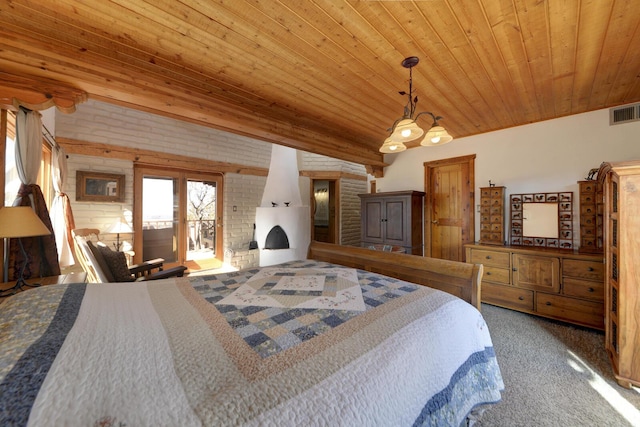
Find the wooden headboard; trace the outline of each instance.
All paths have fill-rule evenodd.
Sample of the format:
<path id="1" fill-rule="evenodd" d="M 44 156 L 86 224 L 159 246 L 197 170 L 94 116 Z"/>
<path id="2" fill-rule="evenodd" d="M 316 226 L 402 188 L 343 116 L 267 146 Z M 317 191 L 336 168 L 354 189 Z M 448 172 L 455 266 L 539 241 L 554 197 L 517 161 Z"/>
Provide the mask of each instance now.
<path id="1" fill-rule="evenodd" d="M 472 264 L 413 255 L 379 251 L 363 248 L 312 241 L 309 248 L 309 258 L 373 272 L 437 289 L 450 293 L 468 302 L 480 310 L 480 289 L 483 270 L 482 264 Z"/>

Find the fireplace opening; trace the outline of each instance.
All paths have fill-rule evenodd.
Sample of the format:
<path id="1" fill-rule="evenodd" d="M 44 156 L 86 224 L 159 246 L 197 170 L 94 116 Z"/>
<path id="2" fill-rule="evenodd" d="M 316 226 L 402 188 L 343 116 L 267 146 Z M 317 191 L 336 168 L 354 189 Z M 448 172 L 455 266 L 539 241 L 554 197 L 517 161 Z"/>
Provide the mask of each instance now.
<path id="1" fill-rule="evenodd" d="M 264 248 L 267 249 L 289 249 L 290 247 L 288 238 L 286 233 L 279 225 L 275 225 L 269 232 L 267 236 Z"/>

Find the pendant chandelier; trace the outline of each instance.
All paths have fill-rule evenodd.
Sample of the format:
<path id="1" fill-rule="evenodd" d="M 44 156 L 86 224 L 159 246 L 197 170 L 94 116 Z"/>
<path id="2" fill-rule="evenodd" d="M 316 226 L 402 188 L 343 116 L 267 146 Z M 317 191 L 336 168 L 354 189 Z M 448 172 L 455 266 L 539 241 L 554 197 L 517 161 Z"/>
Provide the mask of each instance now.
<path id="1" fill-rule="evenodd" d="M 413 97 L 412 76 L 412 68 L 420 62 L 418 57 L 413 56 L 406 58 L 401 62 L 402 66 L 409 69 L 410 76 L 409 83 L 409 92 L 399 91 L 400 95 L 407 96 L 408 102 L 404 109 L 404 115 L 395 121 L 393 125 L 389 130 L 391 132 L 388 138 L 384 142 L 379 151 L 383 153 L 397 153 L 406 150 L 405 142 L 411 141 L 419 138 L 425 135 L 419 145 L 426 146 L 434 146 L 443 145 L 453 140 L 453 137 L 437 122 L 443 118 L 430 112 L 424 112 L 416 113 L 416 108 L 418 100 L 417 96 Z M 433 121 L 429 130 L 425 133 L 423 129 L 417 125 L 416 121 L 420 116 L 425 114 L 431 116 Z"/>

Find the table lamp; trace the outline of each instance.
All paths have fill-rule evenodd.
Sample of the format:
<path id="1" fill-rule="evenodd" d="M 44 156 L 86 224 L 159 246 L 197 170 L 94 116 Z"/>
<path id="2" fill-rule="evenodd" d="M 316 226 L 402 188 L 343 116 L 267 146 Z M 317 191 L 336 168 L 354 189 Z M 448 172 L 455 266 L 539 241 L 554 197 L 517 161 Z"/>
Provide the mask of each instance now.
<path id="1" fill-rule="evenodd" d="M 120 233 L 133 233 L 133 229 L 125 219 L 121 217 L 108 229 L 107 234 L 116 234 L 116 243 L 114 243 L 114 248 L 115 246 L 116 251 L 120 251 L 121 244 L 120 239 Z"/>
<path id="2" fill-rule="evenodd" d="M 34 287 L 40 285 L 26 283 L 24 276 L 24 271 L 28 262 L 29 258 L 20 239 L 24 237 L 42 236 L 51 234 L 51 232 L 47 227 L 40 219 L 31 207 L 27 206 L 19 206 L 15 207 L 0 207 L 0 238 L 4 238 L 4 282 L 8 281 L 9 238 L 17 238 L 20 249 L 24 259 L 17 282 L 12 288 L 2 291 L 3 295 L 14 294 L 24 286 L 29 286 Z"/>

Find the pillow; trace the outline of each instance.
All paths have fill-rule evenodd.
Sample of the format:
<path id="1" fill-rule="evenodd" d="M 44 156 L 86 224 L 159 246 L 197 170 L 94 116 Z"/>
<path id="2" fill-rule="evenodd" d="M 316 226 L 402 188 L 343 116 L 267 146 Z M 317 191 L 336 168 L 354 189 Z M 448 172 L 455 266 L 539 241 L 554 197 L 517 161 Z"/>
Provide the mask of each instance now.
<path id="1" fill-rule="evenodd" d="M 134 281 L 134 277 L 129 271 L 125 254 L 119 251 L 113 251 L 107 246 L 98 245 L 98 249 L 102 255 L 113 277 L 115 282 L 127 282 Z"/>
<path id="2" fill-rule="evenodd" d="M 99 249 L 94 245 L 92 241 L 86 240 L 87 247 L 88 247 L 97 265 L 94 268 L 101 271 L 102 275 L 107 282 L 114 282 L 115 280 L 107 263 L 104 257 Z M 102 280 L 103 278 L 99 278 L 96 280 Z"/>

